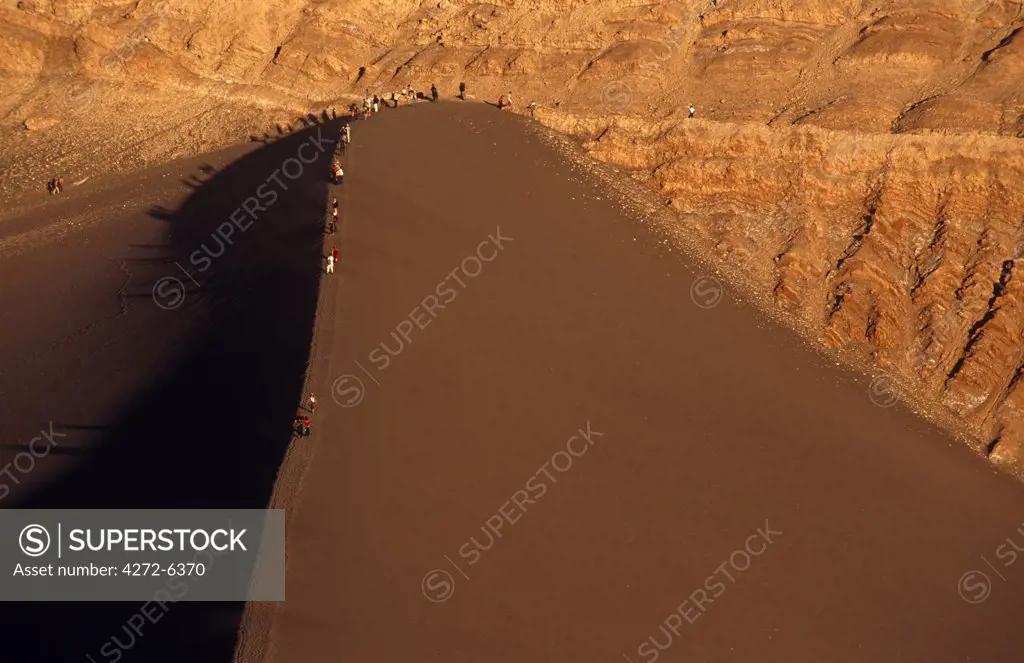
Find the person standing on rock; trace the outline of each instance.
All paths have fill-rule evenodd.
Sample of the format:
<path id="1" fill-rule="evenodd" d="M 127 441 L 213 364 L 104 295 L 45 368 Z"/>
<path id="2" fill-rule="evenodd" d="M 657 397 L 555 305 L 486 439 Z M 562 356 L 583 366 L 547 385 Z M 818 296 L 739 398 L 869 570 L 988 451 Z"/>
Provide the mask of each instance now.
<path id="1" fill-rule="evenodd" d="M 329 234 L 333 234 L 337 232 L 338 218 L 338 209 L 334 207 L 328 226 L 328 230 Z"/>
<path id="2" fill-rule="evenodd" d="M 431 89 L 431 93 L 433 102 L 437 102 L 439 98 L 439 93 L 436 84 L 432 84 Z"/>
<path id="3" fill-rule="evenodd" d="M 340 259 L 340 254 L 339 250 L 336 245 L 333 248 L 332 252 L 332 256 L 335 263 L 337 263 Z"/>
<path id="4" fill-rule="evenodd" d="M 310 413 L 315 413 L 316 401 L 316 397 L 315 393 L 311 392 L 308 397 L 309 409 Z"/>
<path id="5" fill-rule="evenodd" d="M 334 268 L 335 260 L 333 254 L 327 254 L 326 261 L 326 267 L 325 274 L 334 274 Z"/>
<path id="6" fill-rule="evenodd" d="M 460 82 L 459 88 L 460 98 L 460 99 L 465 100 L 466 98 L 466 86 L 465 82 Z"/>
<path id="7" fill-rule="evenodd" d="M 695 114 L 696 109 L 695 108 L 691 103 L 688 108 L 688 119 L 692 118 L 696 115 Z"/>

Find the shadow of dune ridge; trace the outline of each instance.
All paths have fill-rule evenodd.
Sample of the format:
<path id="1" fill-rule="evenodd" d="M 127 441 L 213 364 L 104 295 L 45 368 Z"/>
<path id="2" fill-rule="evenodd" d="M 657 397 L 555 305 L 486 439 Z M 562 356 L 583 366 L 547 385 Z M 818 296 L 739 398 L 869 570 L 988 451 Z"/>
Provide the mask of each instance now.
<path id="1" fill-rule="evenodd" d="M 199 186 L 177 211 L 151 213 L 169 223 L 169 242 L 166 274 L 182 280 L 188 288 L 181 309 L 164 311 L 162 315 L 200 315 L 202 329 L 164 373 L 154 377 L 147 391 L 137 395 L 119 419 L 101 430 L 100 441 L 70 473 L 18 504 L 4 505 L 33 509 L 56 508 L 265 508 L 269 503 L 277 471 L 291 439 L 291 423 L 300 403 L 313 332 L 321 269 L 321 234 L 329 190 L 329 170 L 334 144 L 329 142 L 294 181 L 279 174 L 284 161 L 297 157 L 299 146 L 318 136 L 335 141 L 342 122 L 329 120 L 265 145 L 225 167 Z M 2 661 L 184 661 L 224 663 L 231 660 L 243 603 L 172 603 L 156 623 L 145 622 L 140 636 L 124 626 L 129 617 L 139 613 L 142 602 L 125 603 L 0 603 L 0 618 L 7 634 Z M 278 195 L 244 232 L 236 230 L 229 245 L 202 272 L 189 260 L 202 245 L 219 250 L 211 235 L 276 171 L 283 186 L 268 184 Z M 157 306 L 147 298 L 155 283 L 144 283 L 133 294 L 132 307 Z M 198 287 L 182 274 L 175 262 L 188 269 Z"/>

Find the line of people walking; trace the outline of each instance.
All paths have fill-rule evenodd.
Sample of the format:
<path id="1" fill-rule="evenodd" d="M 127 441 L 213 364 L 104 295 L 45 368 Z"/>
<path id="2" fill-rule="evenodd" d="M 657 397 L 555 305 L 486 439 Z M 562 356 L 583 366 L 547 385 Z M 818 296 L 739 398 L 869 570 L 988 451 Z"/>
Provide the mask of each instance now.
<path id="1" fill-rule="evenodd" d="M 293 433 L 301 437 L 307 437 L 311 435 L 313 422 L 311 416 L 315 411 L 317 401 L 315 394 L 311 392 L 305 405 L 301 406 L 293 421 Z M 338 196 L 332 196 L 330 214 L 324 216 L 328 219 L 326 230 L 327 234 L 337 233 L 340 213 Z M 324 274 L 334 275 L 335 267 L 340 260 L 340 250 L 335 242 L 331 251 L 324 256 L 325 263 L 324 268 Z M 332 175 L 331 179 L 334 185 L 339 186 L 344 183 L 344 170 L 339 160 L 335 158 L 332 164 Z M 340 150 L 346 151 L 351 142 L 351 126 L 346 124 L 341 131 Z"/>
<path id="2" fill-rule="evenodd" d="M 405 99 L 410 104 L 416 104 L 418 99 L 422 98 L 410 81 L 399 91 L 391 92 L 388 97 L 379 94 L 369 95 L 369 89 L 360 109 L 354 102 L 349 108 L 352 119 L 365 119 L 379 112 L 383 106 L 397 108 Z M 308 407 L 301 408 L 294 421 L 294 432 L 300 436 L 310 436 L 312 427 L 311 414 L 315 412 L 316 399 L 315 394 L 311 393 L 308 400 Z M 335 234 L 338 230 L 340 211 L 338 197 L 333 195 L 329 214 L 324 216 L 327 220 L 326 234 Z M 336 266 L 340 261 L 340 250 L 335 242 L 330 252 L 324 255 L 324 274 L 334 275 Z M 336 155 L 331 167 L 331 181 L 334 186 L 344 186 L 344 167 Z M 339 150 L 345 155 L 351 144 L 351 123 L 344 126 L 341 132 Z M 500 95 L 496 104 L 499 111 L 513 106 L 512 93 Z M 435 83 L 430 86 L 430 99 L 434 102 L 439 101 L 440 93 Z M 463 100 L 467 98 L 467 87 L 463 81 L 459 86 L 459 98 Z M 531 113 L 538 107 L 535 101 L 528 106 Z"/>
<path id="3" fill-rule="evenodd" d="M 426 95 L 416 90 L 410 81 L 399 90 L 384 94 L 376 93 L 371 95 L 368 87 L 366 95 L 362 102 L 361 107 L 354 103 L 350 105 L 350 114 L 355 119 L 366 119 L 379 112 L 383 108 L 397 108 L 404 103 L 414 105 L 421 99 L 428 99 Z M 500 95 L 496 103 L 491 104 L 502 110 L 514 106 L 512 91 Z M 432 83 L 429 92 L 429 99 L 435 102 L 440 100 L 440 93 L 436 83 Z M 457 97 L 462 100 L 467 100 L 467 87 L 465 82 L 460 82 Z M 534 114 L 538 106 L 536 101 L 531 101 L 527 108 L 531 114 Z"/>
<path id="4" fill-rule="evenodd" d="M 370 93 L 370 89 L 366 89 L 366 95 L 360 105 L 353 103 L 349 105 L 350 115 L 356 119 L 366 119 L 378 113 L 384 108 L 397 108 L 404 103 L 410 105 L 415 105 L 420 99 L 436 102 L 440 100 L 440 92 L 435 82 L 429 87 L 429 97 L 424 93 L 417 90 L 411 81 L 405 84 L 401 89 L 387 93 Z M 460 82 L 458 98 L 466 100 L 466 82 Z"/>

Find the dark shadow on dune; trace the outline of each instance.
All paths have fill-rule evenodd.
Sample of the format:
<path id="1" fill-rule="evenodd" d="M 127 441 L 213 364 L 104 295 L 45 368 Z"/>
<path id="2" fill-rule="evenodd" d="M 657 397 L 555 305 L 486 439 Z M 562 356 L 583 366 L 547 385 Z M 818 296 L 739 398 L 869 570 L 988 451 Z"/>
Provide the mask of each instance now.
<path id="1" fill-rule="evenodd" d="M 244 233 L 236 232 L 233 241 L 206 271 L 193 270 L 199 287 L 189 284 L 189 306 L 202 307 L 206 322 L 198 339 L 166 373 L 155 377 L 148 390 L 137 397 L 123 417 L 99 433 L 101 441 L 68 476 L 16 506 L 26 508 L 266 508 L 277 471 L 291 438 L 293 418 L 300 405 L 313 328 L 321 269 L 321 224 L 329 197 L 328 177 L 334 143 L 328 143 L 298 179 L 279 178 L 288 188 L 270 184 L 278 197 Z M 139 603 L 0 604 L 0 620 L 6 634 L 3 661 L 40 661 L 157 661 L 230 662 L 243 604 L 174 603 L 156 624 L 146 622 L 140 637 L 122 625 L 143 605 Z M 284 137 L 211 174 L 177 211 L 152 210 L 170 225 L 169 264 L 190 265 L 189 258 L 201 245 L 212 246 L 211 234 L 287 160 L 296 157 L 300 145 L 319 135 L 334 142 L 339 134 L 340 121 L 330 121 Z M 101 650 L 115 635 L 124 649 Z"/>

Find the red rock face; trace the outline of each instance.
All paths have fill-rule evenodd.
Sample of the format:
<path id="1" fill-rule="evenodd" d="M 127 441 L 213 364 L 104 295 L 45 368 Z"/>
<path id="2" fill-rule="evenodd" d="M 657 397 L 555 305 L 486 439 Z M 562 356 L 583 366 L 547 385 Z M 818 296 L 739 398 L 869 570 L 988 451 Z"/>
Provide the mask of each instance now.
<path id="1" fill-rule="evenodd" d="M 635 6 L 622 0 L 543 0 L 505 5 L 464 2 L 266 0 L 45 2 L 26 0 L 0 9 L 0 85 L 6 92 L 5 163 L 0 164 L 0 200 L 13 201 L 57 169 L 76 177 L 151 163 L 289 129 L 297 115 L 350 104 L 368 91 L 390 93 L 408 82 L 425 91 L 435 82 L 446 98 L 465 80 L 469 96 L 493 101 L 511 89 L 519 109 L 536 98 L 538 121 L 584 140 L 593 157 L 623 168 L 670 199 L 688 241 L 745 285 L 752 298 L 827 349 L 889 378 L 924 413 L 965 434 L 976 448 L 1002 464 L 1020 467 L 1024 442 L 1020 258 L 1023 248 L 1024 24 L 1019 3 L 1008 0 L 966 0 L 863 3 L 858 0 L 669 2 Z M 61 122 L 25 132 L 30 118 L 53 118 Z"/>
<path id="2" fill-rule="evenodd" d="M 670 197 L 679 213 L 679 229 L 701 250 L 716 258 L 767 311 L 782 315 L 826 349 L 889 379 L 906 401 L 937 420 L 968 435 L 974 448 L 1002 464 L 1020 468 L 1022 435 L 1020 376 L 1024 368 L 1024 281 L 1019 276 L 1024 218 L 1024 154 L 1016 142 L 998 137 L 879 135 L 687 120 L 652 127 L 642 121 L 606 120 L 577 121 L 566 114 L 542 115 L 542 120 L 561 130 L 590 138 L 584 145 L 598 159 L 642 173 L 649 185 Z"/>

